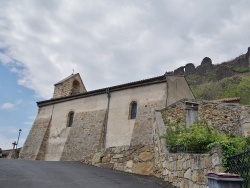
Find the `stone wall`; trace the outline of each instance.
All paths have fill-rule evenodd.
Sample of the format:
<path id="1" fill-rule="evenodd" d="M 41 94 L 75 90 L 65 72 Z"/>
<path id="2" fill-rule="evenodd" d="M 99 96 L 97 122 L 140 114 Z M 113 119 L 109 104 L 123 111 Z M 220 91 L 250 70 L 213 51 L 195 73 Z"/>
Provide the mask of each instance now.
<path id="1" fill-rule="evenodd" d="M 105 118 L 106 110 L 98 110 L 100 111 L 95 111 L 76 113 L 74 119 L 74 121 L 72 127 L 69 127 L 70 131 L 61 156 L 60 160 L 64 160 L 76 161 L 83 160 L 86 156 L 90 155 L 94 155 L 94 154 L 102 149 L 102 143 L 103 139 L 102 139 L 104 123 L 105 123 Z"/>
<path id="2" fill-rule="evenodd" d="M 199 154 L 177 153 L 171 153 L 167 150 L 165 140 L 161 136 L 166 133 L 166 127 L 163 120 L 161 112 L 157 110 L 156 115 L 156 119 L 154 129 L 154 157 L 155 161 L 154 166 L 154 175 L 161 178 L 175 186 L 183 188 L 190 188 L 188 187 L 197 188 L 207 188 L 207 179 L 205 175 L 210 172 L 224 172 L 222 165 L 222 155 L 221 148 L 218 146 L 214 147 L 209 154 Z M 171 114 L 176 114 L 176 111 L 172 110 Z"/>
<path id="3" fill-rule="evenodd" d="M 184 124 L 186 120 L 186 102 L 197 103 L 198 105 L 198 114 L 199 118 L 205 119 L 209 124 L 222 133 L 242 134 L 247 135 L 250 130 L 249 120 L 250 116 L 250 106 L 242 105 L 238 104 L 226 103 L 215 102 L 202 100 L 197 100 L 183 99 L 177 102 L 172 105 L 168 106 L 165 110 L 162 111 L 163 117 L 164 119 L 175 120 L 180 119 Z"/>
<path id="4" fill-rule="evenodd" d="M 214 147 L 209 154 L 194 154 L 176 153 L 178 154 L 170 153 L 165 155 L 165 159 L 163 163 L 163 171 L 162 175 L 165 181 L 172 183 L 172 185 L 183 188 L 190 188 L 188 187 L 197 188 L 207 188 L 208 181 L 205 175 L 211 172 L 224 172 L 222 165 L 222 156 L 220 147 Z"/>
<path id="5" fill-rule="evenodd" d="M 106 149 L 105 151 L 96 153 L 95 154 L 91 159 L 91 157 L 87 158 L 83 161 L 84 163 L 91 164 L 95 166 L 107 168 L 132 173 L 144 175 L 153 175 L 154 169 L 154 159 L 153 148 L 152 146 L 144 145 L 137 145 L 135 146 L 127 146 L 111 147 Z"/>
<path id="6" fill-rule="evenodd" d="M 57 98 L 69 96 L 73 94 L 76 94 L 83 93 L 87 91 L 83 83 L 79 74 L 75 74 L 73 75 L 72 75 L 60 82 L 56 84 L 55 85 L 53 96 L 53 98 Z M 79 85 L 79 89 L 78 89 L 77 93 L 71 93 L 74 92 L 74 80 L 75 82 L 76 80 Z"/>
<path id="7" fill-rule="evenodd" d="M 39 152 L 41 148 L 48 128 L 49 128 L 51 120 L 51 117 L 47 117 L 49 118 L 36 118 L 36 119 L 29 134 L 27 139 L 26 140 L 19 156 L 20 159 L 24 159 L 23 158 L 27 159 L 31 159 L 35 160 L 39 156 Z"/>

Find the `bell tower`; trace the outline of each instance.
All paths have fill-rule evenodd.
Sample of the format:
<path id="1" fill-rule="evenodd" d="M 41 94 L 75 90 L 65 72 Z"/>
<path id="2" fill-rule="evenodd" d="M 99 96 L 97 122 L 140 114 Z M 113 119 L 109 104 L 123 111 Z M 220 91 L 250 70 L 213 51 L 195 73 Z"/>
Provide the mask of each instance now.
<path id="1" fill-rule="evenodd" d="M 53 97 L 52 99 L 64 97 L 78 94 L 87 92 L 87 91 L 83 83 L 79 73 L 75 73 L 77 74 L 73 74 L 66 78 L 55 84 Z"/>

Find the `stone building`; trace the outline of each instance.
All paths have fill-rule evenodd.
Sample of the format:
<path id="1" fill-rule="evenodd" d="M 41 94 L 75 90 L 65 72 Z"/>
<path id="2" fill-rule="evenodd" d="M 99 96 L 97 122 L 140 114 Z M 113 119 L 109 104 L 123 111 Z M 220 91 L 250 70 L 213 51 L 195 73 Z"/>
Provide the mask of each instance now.
<path id="1" fill-rule="evenodd" d="M 81 79 L 79 74 L 73 74 L 56 84 L 52 99 L 36 103 L 39 108 L 37 116 L 23 147 L 20 153 L 20 158 L 25 159 L 55 161 L 64 160 L 79 161 L 97 166 L 138 174 L 153 175 L 160 177 L 178 187 L 207 187 L 207 179 L 204 175 L 210 172 L 223 172 L 222 163 L 222 155 L 220 147 L 213 148 L 210 153 L 204 154 L 170 153 L 167 149 L 165 141 L 161 136 L 166 133 L 165 119 L 174 120 L 179 119 L 188 126 L 196 121 L 198 116 L 203 118 L 222 133 L 242 134 L 246 136 L 250 134 L 250 106 L 235 104 L 240 98 L 234 98 L 212 101 L 196 100 L 193 95 L 186 81 L 185 77 L 168 74 L 148 79 L 91 91 L 87 91 Z"/>
<path id="2" fill-rule="evenodd" d="M 91 91 L 87 91 L 79 74 L 74 74 L 55 84 L 53 98 L 49 100 L 38 102 L 37 104 L 39 108 L 37 116 L 27 138 L 20 154 L 20 158 L 26 159 L 56 161 L 63 160 L 83 160 L 93 157 L 95 153 L 111 147 L 146 145 L 153 148 L 153 126 L 155 119 L 155 110 L 162 109 L 183 98 L 189 98 L 193 99 L 194 97 L 186 81 L 185 77 L 173 75 L 165 75 L 148 79 L 97 90 Z"/>

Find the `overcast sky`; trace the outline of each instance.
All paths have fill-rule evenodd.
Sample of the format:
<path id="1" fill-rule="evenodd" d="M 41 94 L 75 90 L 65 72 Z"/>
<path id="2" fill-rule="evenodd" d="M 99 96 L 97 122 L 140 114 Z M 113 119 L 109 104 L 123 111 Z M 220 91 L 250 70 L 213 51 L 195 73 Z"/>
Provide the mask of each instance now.
<path id="1" fill-rule="evenodd" d="M 161 75 L 167 71 L 171 71 L 188 63 L 199 65 L 203 58 L 207 56 L 211 58 L 214 64 L 229 60 L 246 52 L 250 44 L 250 0 L 244 0 L 128 0 L 88 0 L 0 0 L 0 71 L 1 75 L 0 86 L 1 91 L 0 108 L 0 147 L 4 148 L 9 147 L 9 142 L 16 139 L 19 127 L 23 129 L 21 145 L 26 137 L 37 112 L 36 101 L 52 98 L 53 84 L 70 75 L 73 69 L 80 74 L 87 90 L 97 89 Z"/>

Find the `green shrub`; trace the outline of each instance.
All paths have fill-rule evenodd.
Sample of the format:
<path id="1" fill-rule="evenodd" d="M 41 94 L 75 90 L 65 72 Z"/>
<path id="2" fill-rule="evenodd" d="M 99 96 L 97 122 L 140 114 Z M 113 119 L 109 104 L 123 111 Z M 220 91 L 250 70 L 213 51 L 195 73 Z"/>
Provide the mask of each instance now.
<path id="1" fill-rule="evenodd" d="M 245 147 L 250 145 L 250 137 L 244 137 L 240 135 L 229 135 L 219 133 L 219 131 L 214 129 L 211 125 L 210 127 L 204 119 L 200 119 L 197 124 L 192 124 L 188 130 L 185 125 L 179 120 L 170 122 L 170 120 L 164 121 L 167 126 L 167 130 L 166 134 L 162 135 L 166 142 L 169 147 L 170 152 L 176 152 L 176 145 L 182 145 L 186 147 L 193 153 L 200 153 L 200 151 L 204 151 L 208 152 L 214 146 L 219 144 L 222 148 L 222 163 L 227 171 L 227 158 L 243 151 Z"/>

